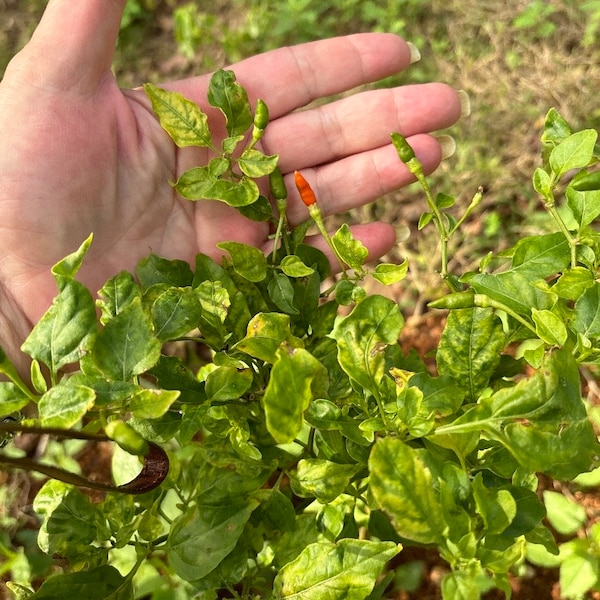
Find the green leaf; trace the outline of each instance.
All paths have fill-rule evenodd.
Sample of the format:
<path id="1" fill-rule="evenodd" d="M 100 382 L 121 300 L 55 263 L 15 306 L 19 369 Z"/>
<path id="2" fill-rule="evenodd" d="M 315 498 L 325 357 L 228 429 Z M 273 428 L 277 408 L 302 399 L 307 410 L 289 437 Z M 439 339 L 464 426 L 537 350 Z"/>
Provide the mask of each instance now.
<path id="1" fill-rule="evenodd" d="M 542 142 L 547 143 L 558 144 L 568 137 L 572 133 L 572 129 L 565 119 L 559 114 L 555 108 L 551 108 L 548 112 L 545 119 L 544 128 L 541 138 Z"/>
<path id="2" fill-rule="evenodd" d="M 158 118 L 161 126 L 169 135 L 177 146 L 182 147 L 192 146 L 205 147 L 211 147 L 212 139 L 208 124 L 208 117 L 198 106 L 179 93 L 162 89 L 148 83 L 144 85 L 144 89 L 151 102 L 154 113 Z"/>
<path id="3" fill-rule="evenodd" d="M 287 276 L 296 278 L 308 276 L 314 273 L 314 269 L 307 266 L 297 255 L 289 255 L 284 257 L 279 265 L 281 269 Z"/>
<path id="4" fill-rule="evenodd" d="M 405 321 L 398 307 L 393 301 L 378 295 L 374 295 L 366 298 L 356 306 L 348 316 L 338 321 L 332 334 L 338 343 L 338 355 L 339 363 L 347 374 L 361 386 L 372 393 L 378 396 L 381 381 L 386 371 L 386 347 L 397 344 L 399 334 Z"/>
<path id="5" fill-rule="evenodd" d="M 335 286 L 334 298 L 336 302 L 342 306 L 348 306 L 354 303 L 354 296 L 358 287 L 359 287 L 355 282 L 347 279 L 340 279 Z"/>
<path id="6" fill-rule="evenodd" d="M 268 527 L 281 531 L 290 531 L 294 529 L 296 513 L 294 507 L 290 499 L 284 494 L 277 489 L 272 488 L 268 490 L 262 490 L 256 494 L 259 499 L 267 498 L 261 501 L 261 505 L 259 509 L 262 519 Z"/>
<path id="7" fill-rule="evenodd" d="M 408 258 L 400 264 L 384 263 L 379 263 L 372 274 L 373 278 L 385 285 L 392 285 L 401 281 L 404 280 L 408 272 L 408 265 L 409 267 Z"/>
<path id="8" fill-rule="evenodd" d="M 561 177 L 568 171 L 572 169 L 586 167 L 591 161 L 593 157 L 594 149 L 598 133 L 592 129 L 587 129 L 571 134 L 557 145 L 550 154 L 549 158 L 549 162 L 554 174 L 557 179 Z"/>
<path id="9" fill-rule="evenodd" d="M 453 207 L 457 199 L 453 197 L 443 193 L 437 193 L 435 199 L 435 203 L 440 210 L 442 210 Z"/>
<path id="10" fill-rule="evenodd" d="M 93 239 L 93 235 L 90 235 L 75 252 L 70 254 L 58 262 L 52 267 L 51 271 L 58 281 L 62 280 L 62 278 L 66 278 L 70 279 L 74 278 L 76 274 L 79 270 L 90 247 Z"/>
<path id="11" fill-rule="evenodd" d="M 235 547 L 252 512 L 260 504 L 255 499 L 232 500 L 219 506 L 198 505 L 191 508 L 173 522 L 167 544 L 167 551 L 170 565 L 181 578 L 187 581 L 197 581 L 212 572 Z"/>
<path id="12" fill-rule="evenodd" d="M 418 229 L 419 231 L 425 228 L 432 220 L 434 216 L 435 215 L 431 212 L 425 212 L 421 214 L 421 215 L 418 222 Z"/>
<path id="13" fill-rule="evenodd" d="M 0 381 L 0 419 L 20 410 L 29 404 L 30 398 L 17 385 L 12 382 Z M 2 434 L 0 434 L 0 439 L 2 439 Z"/>
<path id="14" fill-rule="evenodd" d="M 517 271 L 507 271 L 495 275 L 484 273 L 468 278 L 468 282 L 477 293 L 485 295 L 494 300 L 503 304 L 517 313 L 526 317 L 530 316 L 532 307 L 540 309 L 551 308 L 552 303 L 544 292 L 532 284 L 532 276 L 524 275 Z"/>
<path id="15" fill-rule="evenodd" d="M 522 535 L 527 535 L 527 540 L 534 539 L 546 545 L 547 549 L 558 552 L 553 538 L 551 534 L 542 523 L 546 516 L 546 511 L 542 502 L 535 492 L 521 485 L 512 485 L 507 488 L 515 500 L 517 507 L 517 514 L 508 528 L 504 531 L 504 535 L 512 537 L 514 539 Z"/>
<path id="16" fill-rule="evenodd" d="M 152 324 L 142 308 L 140 301 L 136 299 L 114 318 L 110 320 L 98 334 L 91 353 L 95 366 L 109 378 L 121 381 L 128 381 L 133 377 L 150 369 L 160 358 L 161 343 L 154 334 Z"/>
<path id="17" fill-rule="evenodd" d="M 552 182 L 549 174 L 543 169 L 538 167 L 534 172 L 533 181 L 533 186 L 536 192 L 546 199 L 550 199 L 552 196 Z"/>
<path id="18" fill-rule="evenodd" d="M 299 348 L 303 346 L 302 341 L 291 334 L 290 325 L 290 318 L 287 314 L 275 313 L 259 313 L 252 318 L 248 324 L 247 335 L 234 346 L 233 350 L 240 351 L 269 363 L 274 363 L 277 358 L 277 351 L 282 343 L 286 342 L 292 347 Z"/>
<path id="19" fill-rule="evenodd" d="M 52 374 L 56 374 L 65 365 L 78 362 L 88 347 L 97 329 L 96 308 L 90 292 L 80 282 L 57 274 L 60 292 L 49 309 L 37 323 L 21 347 L 22 351 L 28 354 L 33 358 L 47 365 Z"/>
<path id="20" fill-rule="evenodd" d="M 253 148 L 244 150 L 237 160 L 240 170 L 247 176 L 251 178 L 258 178 L 266 176 L 273 172 L 277 165 L 279 158 L 277 155 L 268 156 Z"/>
<path id="21" fill-rule="evenodd" d="M 561 554 L 565 555 L 561 562 L 559 578 L 561 593 L 565 598 L 579 599 L 597 584 L 600 565 L 598 560 L 593 554 L 585 542 L 585 540 L 574 540 L 561 545 Z"/>
<path id="22" fill-rule="evenodd" d="M 480 473 L 473 479 L 473 494 L 477 507 L 477 511 L 483 519 L 486 529 L 486 535 L 497 534 L 501 533 L 507 529 L 517 515 L 517 505 L 514 498 L 508 490 L 503 489 L 499 490 L 491 488 L 487 488 Z"/>
<path id="23" fill-rule="evenodd" d="M 219 69 L 215 72 L 211 78 L 208 93 L 208 100 L 211 105 L 217 108 L 222 112 L 226 119 L 226 124 L 228 136 L 233 137 L 244 134 L 253 123 L 253 119 L 246 91 L 236 80 L 235 74 L 232 71 Z"/>
<path id="24" fill-rule="evenodd" d="M 245 139 L 245 135 L 236 135 L 238 136 L 224 138 L 221 144 L 222 149 L 224 154 L 229 154 L 229 155 L 233 154 L 235 150 L 239 143 Z"/>
<path id="25" fill-rule="evenodd" d="M 2 347 L 0 345 L 0 372 L 10 379 L 25 394 L 29 396 L 33 399 L 33 395 L 23 381 L 16 368 L 8 358 Z"/>
<path id="26" fill-rule="evenodd" d="M 140 419 L 158 419 L 164 415 L 175 401 L 180 397 L 181 393 L 179 390 L 147 389 L 141 389 L 131 396 L 127 406 L 133 417 Z"/>
<path id="27" fill-rule="evenodd" d="M 38 404 L 39 414 L 42 425 L 46 427 L 55 427 L 67 429 L 77 424 L 86 413 L 91 409 L 94 404 L 95 398 L 95 391 L 85 386 L 65 384 L 51 388 L 41 397 Z"/>
<path id="28" fill-rule="evenodd" d="M 377 542 L 364 540 L 343 539 L 336 543 L 318 542 L 306 547 L 297 558 L 283 567 L 276 576 L 273 588 L 277 598 L 299 600 L 363 600 L 369 595 L 386 563 L 398 553 L 400 547 L 392 542 Z"/>
<path id="29" fill-rule="evenodd" d="M 442 519 L 442 510 L 438 499 L 433 489 L 431 473 L 416 451 L 397 438 L 387 437 L 377 441 L 372 450 L 369 460 L 370 477 L 369 482 L 370 490 L 378 506 L 390 517 L 395 529 L 400 536 L 423 544 L 442 543 L 445 524 Z"/>
<path id="30" fill-rule="evenodd" d="M 249 390 L 253 382 L 253 378 L 252 371 L 248 369 L 238 369 L 226 366 L 220 366 L 209 373 L 206 382 L 206 394 L 210 400 L 219 402 L 239 399 Z"/>
<path id="31" fill-rule="evenodd" d="M 427 372 L 413 374 L 408 381 L 408 386 L 417 388 L 423 393 L 422 404 L 423 411 L 432 412 L 438 417 L 448 416 L 458 411 L 465 397 L 465 392 L 464 387 L 457 384 L 452 377 L 443 375 L 438 377 L 432 377 Z"/>
<path id="32" fill-rule="evenodd" d="M 437 434 L 484 430 L 488 436 L 501 442 L 510 452 L 522 467 L 533 472 L 544 472 L 558 479 L 570 479 L 589 469 L 593 455 L 597 452 L 596 441 L 581 395 L 578 369 L 574 357 L 564 349 L 551 353 L 547 356 L 541 369 L 532 376 L 521 380 L 514 386 L 500 389 L 488 397 L 482 399 L 478 405 L 469 410 L 452 424 L 440 427 L 436 430 Z"/>
<path id="33" fill-rule="evenodd" d="M 314 427 L 324 431 L 341 431 L 345 437 L 360 445 L 367 446 L 372 442 L 373 438 L 360 429 L 360 421 L 354 419 L 349 415 L 344 414 L 344 411 L 331 401 L 323 399 L 317 399 L 311 403 L 305 415 L 306 421 Z"/>
<path id="34" fill-rule="evenodd" d="M 481 597 L 480 590 L 476 580 L 468 573 L 461 571 L 447 573 L 442 580 L 442 595 L 445 600 L 479 600 Z"/>
<path id="35" fill-rule="evenodd" d="M 568 331 L 562 319 L 557 315 L 551 311 L 547 310 L 539 310 L 532 308 L 532 317 L 535 324 L 538 336 L 548 344 L 551 345 L 563 346 L 566 342 L 568 337 Z"/>
<path id="36" fill-rule="evenodd" d="M 561 298 L 572 300 L 577 300 L 586 290 L 594 285 L 594 273 L 587 268 L 581 267 L 577 267 L 564 271 L 552 287 L 552 292 L 556 294 Z"/>
<path id="37" fill-rule="evenodd" d="M 48 388 L 48 383 L 42 371 L 40 364 L 37 360 L 33 359 L 30 366 L 30 371 L 31 383 L 34 390 L 39 393 L 42 394 L 46 392 Z"/>
<path id="38" fill-rule="evenodd" d="M 202 313 L 201 303 L 196 292 L 191 287 L 179 288 L 172 287 L 160 294 L 153 302 L 151 308 L 151 315 L 155 330 L 156 337 L 161 341 L 174 340 L 189 333 L 199 325 Z"/>
<path id="39" fill-rule="evenodd" d="M 235 272 L 248 281 L 257 282 L 261 281 L 266 278 L 267 268 L 266 257 L 262 251 L 255 247 L 237 242 L 222 242 L 216 245 L 229 253 Z"/>
<path id="40" fill-rule="evenodd" d="M 140 289 L 129 272 L 123 271 L 113 277 L 99 290 L 97 304 L 101 311 L 101 323 L 106 324 L 111 318 L 115 316 L 136 298 L 141 298 L 141 293 Z"/>
<path id="41" fill-rule="evenodd" d="M 590 224 L 600 216 L 600 190 L 586 191 L 576 191 L 568 186 L 566 193 L 567 203 L 580 229 Z"/>
<path id="42" fill-rule="evenodd" d="M 293 304 L 294 296 L 294 288 L 288 277 L 282 273 L 276 273 L 267 285 L 269 295 L 277 307 L 283 312 L 289 315 L 297 315 L 301 313 Z"/>
<path id="43" fill-rule="evenodd" d="M 527 276 L 543 278 L 553 275 L 567 267 L 570 262 L 570 252 L 568 243 L 561 232 L 550 234 L 523 238 L 512 248 L 512 261 L 511 270 Z"/>
<path id="44" fill-rule="evenodd" d="M 566 497 L 561 493 L 545 490 L 543 494 L 544 503 L 547 511 L 547 517 L 549 522 L 556 531 L 562 535 L 574 535 L 585 523 L 587 519 L 585 508 L 573 500 Z"/>
<path id="45" fill-rule="evenodd" d="M 261 194 L 256 201 L 249 205 L 237 207 L 238 212 L 248 219 L 258 222 L 265 222 L 271 220 L 273 217 L 273 208 L 266 197 Z"/>
<path id="46" fill-rule="evenodd" d="M 141 260 L 136 267 L 136 274 L 143 291 L 156 284 L 167 284 L 174 287 L 185 287 L 192 284 L 194 275 L 188 262 L 180 260 L 170 260 L 160 257 L 155 254 L 150 254 L 149 256 Z"/>
<path id="47" fill-rule="evenodd" d="M 357 272 L 361 272 L 368 257 L 368 250 L 362 243 L 354 237 L 347 223 L 344 223 L 331 238 L 332 243 L 341 259 L 351 268 Z"/>
<path id="48" fill-rule="evenodd" d="M 252 494 L 257 490 L 261 489 L 272 474 L 274 465 L 264 461 L 249 460 L 244 456 L 238 455 L 232 447 L 230 441 L 225 439 L 217 439 L 213 438 L 205 441 L 197 451 L 189 473 L 193 473 L 194 483 L 200 482 L 198 500 L 201 505 L 210 505 L 215 507 L 228 505 Z"/>
<path id="49" fill-rule="evenodd" d="M 96 523 L 101 522 L 101 512 L 80 490 L 62 482 L 50 480 L 43 487 L 36 497 L 34 504 L 35 511 L 44 518 L 38 540 L 41 549 L 48 554 L 59 553 L 68 557 L 76 555 L 81 547 L 89 545 L 96 539 L 98 532 Z"/>
<path id="50" fill-rule="evenodd" d="M 460 386 L 466 390 L 467 398 L 474 402 L 488 384 L 489 380 L 500 360 L 500 354 L 505 344 L 505 337 L 500 320 L 491 309 L 473 308 L 471 309 L 455 309 L 449 315 L 437 351 L 437 364 L 440 375 L 448 375 Z"/>
<path id="51" fill-rule="evenodd" d="M 260 195 L 259 189 L 256 183 L 251 179 L 244 177 L 239 180 L 233 181 L 221 177 L 225 171 L 221 167 L 227 162 L 222 159 L 214 159 L 208 166 L 194 167 L 184 172 L 174 184 L 175 190 L 183 197 L 189 200 L 218 200 L 234 207 L 240 207 L 247 206 L 257 201 Z"/>
<path id="52" fill-rule="evenodd" d="M 37 593 L 29 597 L 33 600 L 55 600 L 59 598 L 84 598 L 88 600 L 130 600 L 133 596 L 133 588 L 131 578 L 122 576 L 116 568 L 108 565 L 101 566 L 82 571 L 56 575 L 46 580 Z"/>
<path id="53" fill-rule="evenodd" d="M 317 271 L 321 280 L 325 280 L 331 273 L 330 263 L 325 254 L 319 249 L 309 245 L 297 242 L 298 244 L 295 249 L 295 255 L 299 257 L 302 261 L 305 264 Z M 310 224 L 311 220 L 307 220 L 304 224 Z"/>
<path id="54" fill-rule="evenodd" d="M 319 380 L 327 375 L 322 364 L 307 351 L 301 348 L 294 348 L 284 343 L 277 351 L 277 359 L 273 365 L 269 382 L 265 391 L 263 402 L 268 430 L 278 443 L 288 443 L 294 440 L 302 427 L 304 412 L 314 397 L 313 386 L 319 385 Z"/>
<path id="55" fill-rule="evenodd" d="M 327 503 L 331 502 L 344 492 L 352 480 L 362 469 L 361 465 L 340 464 L 323 459 L 316 458 L 312 459 L 302 459 L 298 462 L 296 471 L 290 475 L 293 492 L 302 497 L 314 497 L 322 503 Z"/>
<path id="56" fill-rule="evenodd" d="M 217 281 L 205 281 L 198 285 L 195 289 L 201 304 L 202 310 L 202 317 L 213 324 L 218 323 L 222 324 L 226 320 L 231 303 L 229 294 L 226 288 Z"/>
<path id="57" fill-rule="evenodd" d="M 573 318 L 571 324 L 573 330 L 590 338 L 594 338 L 600 336 L 600 284 L 594 282 L 593 286 L 588 288 L 575 303 Z"/>

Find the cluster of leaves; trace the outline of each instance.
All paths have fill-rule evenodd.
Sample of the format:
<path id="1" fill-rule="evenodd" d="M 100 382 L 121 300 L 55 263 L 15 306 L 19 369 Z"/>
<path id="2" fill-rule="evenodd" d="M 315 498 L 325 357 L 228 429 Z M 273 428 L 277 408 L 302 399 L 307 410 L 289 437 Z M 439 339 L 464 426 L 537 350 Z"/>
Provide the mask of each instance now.
<path id="1" fill-rule="evenodd" d="M 60 294 L 21 348 L 33 358 L 31 391 L 2 354 L 0 368 L 11 380 L 0 384 L 0 416 L 9 416 L 34 402 L 38 414 L 32 425 L 104 433 L 117 442 L 112 471 L 117 484 L 130 481 L 149 458 L 147 441 L 166 450 L 171 466 L 162 484 L 138 495 L 111 492 L 95 503 L 74 485 L 51 479 L 39 491 L 33 506 L 42 519 L 38 542 L 44 552 L 64 558 L 65 572 L 47 579 L 36 593 L 23 582 L 11 583 L 16 598 L 84 597 L 92 599 L 221 597 L 223 590 L 234 598 L 382 599 L 395 576 L 389 563 L 405 545 L 435 546 L 451 567 L 441 584 L 444 598 L 476 599 L 494 585 L 510 596 L 509 571 L 523 562 L 530 546 L 556 556 L 558 548 L 545 524 L 546 508 L 536 493 L 538 472 L 568 481 L 591 468 L 598 447 L 581 395 L 578 365 L 597 363 L 600 332 L 597 236 L 589 226 L 600 211 L 600 195 L 593 175 L 584 170 L 568 183 L 566 211 L 554 210 L 554 192 L 566 173 L 594 163 L 594 132 L 572 133 L 557 113 L 549 113 L 544 136 L 544 166 L 534 180 L 560 230 L 554 234 L 523 239 L 511 250 L 483 261 L 481 272 L 457 276 L 439 269 L 454 292 L 436 301 L 435 306 L 451 310 L 437 351 L 435 373 L 414 353 L 404 354 L 397 342 L 405 321 L 396 303 L 381 295 L 367 295 L 360 283 L 368 276 L 389 284 L 403 279 L 407 264 L 366 267 L 366 250 L 344 226 L 327 241 L 347 269 L 333 280 L 326 255 L 303 242 L 307 224 L 288 230 L 285 220 L 285 196 L 278 184 L 277 157 L 264 156 L 256 146 L 266 125 L 266 107 L 260 102 L 253 117 L 246 94 L 230 72 L 218 71 L 211 82 L 209 100 L 225 117 L 228 137 L 218 145 L 211 136 L 206 115 L 182 97 L 148 85 L 146 89 L 162 125 L 177 144 L 208 147 L 216 154 L 209 164 L 186 171 L 174 185 L 185 198 L 219 200 L 241 209 L 249 218 L 272 219 L 277 232 L 270 256 L 237 242 L 220 245 L 227 255 L 220 265 L 201 253 L 194 265 L 150 255 L 132 273 L 120 272 L 100 289 L 97 299 L 75 279 L 92 239 L 52 268 Z M 427 187 L 429 210 L 422 222 L 435 221 L 444 244 L 464 219 L 451 218 L 449 196 L 433 197 Z M 199 369 L 166 349 L 175 342 L 211 355 Z M 255 180 L 270 176 L 278 211 L 275 216 Z M 399 135 L 392 137 L 399 153 L 420 176 L 420 168 Z M 509 265 L 490 273 L 494 261 Z"/>

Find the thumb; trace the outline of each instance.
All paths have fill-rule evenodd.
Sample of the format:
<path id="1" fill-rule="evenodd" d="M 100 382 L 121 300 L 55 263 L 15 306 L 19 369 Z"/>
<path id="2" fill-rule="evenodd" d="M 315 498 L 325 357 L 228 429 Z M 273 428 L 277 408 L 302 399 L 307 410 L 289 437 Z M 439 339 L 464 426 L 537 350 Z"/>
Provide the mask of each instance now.
<path id="1" fill-rule="evenodd" d="M 74 89 L 80 93 L 93 92 L 111 67 L 122 14 L 126 0 L 50 0 L 30 41 L 19 55 L 17 63 L 29 71 L 23 74 L 28 77 L 35 77 L 35 83 L 43 87 L 48 86 L 61 90 Z"/>

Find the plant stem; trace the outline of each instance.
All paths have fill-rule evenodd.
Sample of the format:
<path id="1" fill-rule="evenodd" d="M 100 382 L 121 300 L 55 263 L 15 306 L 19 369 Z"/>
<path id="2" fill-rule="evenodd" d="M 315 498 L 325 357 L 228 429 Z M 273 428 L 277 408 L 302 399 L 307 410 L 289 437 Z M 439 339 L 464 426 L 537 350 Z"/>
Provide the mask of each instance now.
<path id="1" fill-rule="evenodd" d="M 552 201 L 546 200 L 545 205 L 546 208 L 554 220 L 565 237 L 569 245 L 571 254 L 571 268 L 575 268 L 577 265 L 577 249 L 578 241 L 571 233 L 568 229 L 564 221 L 557 210 L 554 204 L 554 199 L 552 196 Z"/>
<path id="2" fill-rule="evenodd" d="M 274 237 L 273 246 L 273 260 L 275 265 L 277 253 L 279 246 L 279 242 L 282 237 L 283 229 L 287 222 L 286 214 L 287 204 L 287 199 L 277 199 L 277 210 L 279 215 L 277 227 Z M 286 244 L 288 239 L 285 239 Z M 287 249 L 289 253 L 289 248 L 287 248 Z"/>
<path id="3" fill-rule="evenodd" d="M 343 260 L 340 256 L 325 227 L 320 209 L 317 204 L 309 205 L 308 207 L 310 215 L 313 219 L 323 237 L 340 265 L 342 277 L 347 278 L 346 266 Z"/>
<path id="4" fill-rule="evenodd" d="M 453 291 L 457 291 L 452 284 L 448 276 L 448 242 L 450 236 L 445 226 L 442 214 L 433 197 L 431 189 L 423 171 L 422 165 L 415 157 L 406 164 L 409 169 L 417 179 L 425 193 L 427 202 L 430 210 L 433 215 L 433 219 L 440 239 L 441 247 L 441 261 L 440 274 L 442 278 Z"/>
<path id="5" fill-rule="evenodd" d="M 449 231 L 448 236 L 451 237 L 462 225 L 470 215 L 475 208 L 480 204 L 483 198 L 483 188 L 484 187 L 480 186 L 477 191 L 461 218 L 457 221 L 453 228 Z"/>

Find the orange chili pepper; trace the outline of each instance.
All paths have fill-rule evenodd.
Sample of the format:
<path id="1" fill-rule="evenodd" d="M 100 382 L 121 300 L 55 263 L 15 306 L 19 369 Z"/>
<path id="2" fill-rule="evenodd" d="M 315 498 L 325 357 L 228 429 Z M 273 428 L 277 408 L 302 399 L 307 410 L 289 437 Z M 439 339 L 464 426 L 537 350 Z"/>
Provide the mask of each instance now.
<path id="1" fill-rule="evenodd" d="M 300 196 L 304 204 L 308 207 L 313 206 L 317 201 L 316 196 L 310 185 L 304 177 L 299 171 L 295 171 L 294 174 L 295 184 L 300 194 Z"/>

